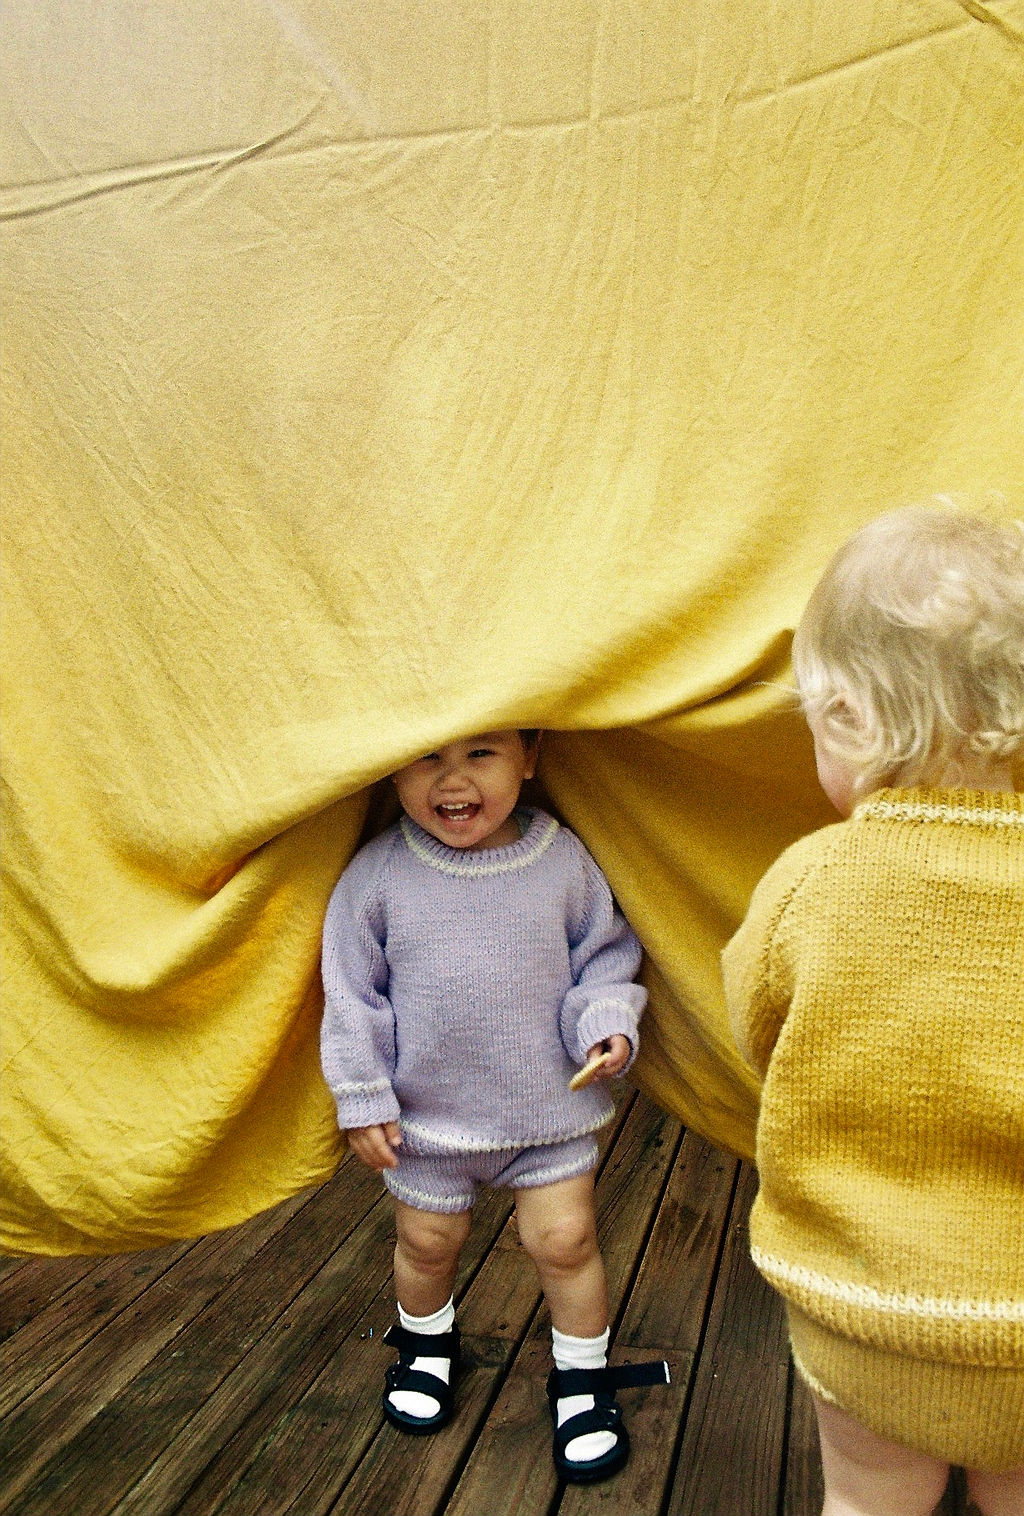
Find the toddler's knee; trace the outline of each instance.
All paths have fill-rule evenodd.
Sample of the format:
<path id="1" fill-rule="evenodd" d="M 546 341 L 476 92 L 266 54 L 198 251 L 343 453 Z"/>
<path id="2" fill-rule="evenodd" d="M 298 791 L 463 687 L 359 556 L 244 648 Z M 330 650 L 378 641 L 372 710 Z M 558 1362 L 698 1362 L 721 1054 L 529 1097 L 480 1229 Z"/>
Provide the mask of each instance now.
<path id="1" fill-rule="evenodd" d="M 521 1241 L 535 1263 L 545 1268 L 568 1272 L 572 1272 L 588 1262 L 597 1254 L 596 1231 L 590 1218 L 569 1216 L 531 1230 L 524 1236 L 521 1230 Z"/>
<path id="2" fill-rule="evenodd" d="M 424 1211 L 413 1222 L 408 1219 L 399 1226 L 397 1247 L 409 1262 L 421 1272 L 443 1271 L 458 1257 L 469 1230 L 469 1224 L 448 1216 L 440 1217 Z"/>

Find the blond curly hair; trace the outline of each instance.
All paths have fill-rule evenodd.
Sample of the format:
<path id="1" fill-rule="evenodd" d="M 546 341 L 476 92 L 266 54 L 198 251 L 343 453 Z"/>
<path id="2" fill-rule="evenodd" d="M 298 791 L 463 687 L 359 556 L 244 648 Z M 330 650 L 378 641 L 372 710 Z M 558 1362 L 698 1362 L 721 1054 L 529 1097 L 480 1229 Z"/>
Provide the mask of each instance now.
<path id="1" fill-rule="evenodd" d="M 860 794 L 883 785 L 923 784 L 938 774 L 955 775 L 959 761 L 972 754 L 1011 764 L 1024 747 L 1024 524 L 1001 525 L 941 505 L 906 507 L 883 514 L 853 535 L 837 552 L 813 592 L 794 637 L 793 660 L 799 696 L 805 713 L 816 721 L 830 750 L 855 771 Z"/>

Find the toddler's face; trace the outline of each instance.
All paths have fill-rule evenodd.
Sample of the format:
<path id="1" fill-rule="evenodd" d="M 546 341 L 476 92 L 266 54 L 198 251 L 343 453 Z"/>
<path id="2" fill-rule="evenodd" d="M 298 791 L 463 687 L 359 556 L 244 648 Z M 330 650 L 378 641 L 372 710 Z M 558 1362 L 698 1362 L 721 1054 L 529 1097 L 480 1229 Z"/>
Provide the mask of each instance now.
<path id="1" fill-rule="evenodd" d="M 470 849 L 502 846 L 519 839 L 519 830 L 512 816 L 524 780 L 533 776 L 536 762 L 535 749 L 527 748 L 518 730 L 487 733 L 455 741 L 414 761 L 393 775 L 400 803 L 412 820 L 448 847 Z"/>

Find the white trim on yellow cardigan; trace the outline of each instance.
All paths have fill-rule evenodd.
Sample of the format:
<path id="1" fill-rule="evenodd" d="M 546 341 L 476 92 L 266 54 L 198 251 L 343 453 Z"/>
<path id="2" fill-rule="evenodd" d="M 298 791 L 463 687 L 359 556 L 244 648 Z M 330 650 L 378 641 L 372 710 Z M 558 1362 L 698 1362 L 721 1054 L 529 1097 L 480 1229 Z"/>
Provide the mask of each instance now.
<path id="1" fill-rule="evenodd" d="M 750 1254 L 757 1268 L 773 1282 L 782 1281 L 817 1295 L 891 1314 L 942 1320 L 1005 1321 L 1024 1321 L 1024 1299 L 980 1300 L 928 1297 L 909 1293 L 883 1292 L 872 1287 L 834 1278 L 782 1259 L 753 1246 Z"/>
<path id="2" fill-rule="evenodd" d="M 858 818 L 869 817 L 884 819 L 959 822 L 975 825 L 1018 826 L 1024 828 L 1024 814 L 992 808 L 981 808 L 934 803 L 879 799 L 866 801 L 856 808 Z"/>

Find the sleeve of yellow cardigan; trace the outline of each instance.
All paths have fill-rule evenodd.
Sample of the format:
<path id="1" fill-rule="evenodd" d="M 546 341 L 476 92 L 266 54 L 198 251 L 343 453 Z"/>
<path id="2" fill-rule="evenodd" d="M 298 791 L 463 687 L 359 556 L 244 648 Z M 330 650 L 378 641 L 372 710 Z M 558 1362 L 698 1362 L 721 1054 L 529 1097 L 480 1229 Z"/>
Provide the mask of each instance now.
<path id="1" fill-rule="evenodd" d="M 820 856 L 820 831 L 800 840 L 782 854 L 756 887 L 743 923 L 723 951 L 722 964 L 725 995 L 733 1036 L 743 1057 L 762 1078 L 787 1015 L 793 992 L 793 962 L 788 947 L 790 934 L 782 931 L 783 923 L 797 893 Z"/>

